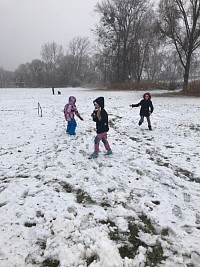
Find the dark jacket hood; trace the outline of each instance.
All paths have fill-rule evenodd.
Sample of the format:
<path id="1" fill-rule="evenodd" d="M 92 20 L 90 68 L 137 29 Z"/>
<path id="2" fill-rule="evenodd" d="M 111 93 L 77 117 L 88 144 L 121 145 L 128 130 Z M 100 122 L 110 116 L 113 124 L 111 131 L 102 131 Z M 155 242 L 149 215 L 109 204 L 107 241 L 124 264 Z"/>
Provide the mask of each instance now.
<path id="1" fill-rule="evenodd" d="M 149 100 L 151 100 L 151 94 L 147 92 L 147 94 L 146 92 L 143 96 L 143 99 L 145 99 L 145 95 L 148 95 L 149 96 Z"/>
<path id="2" fill-rule="evenodd" d="M 104 97 L 99 97 L 92 102 L 95 103 L 96 102 L 103 110 L 104 106 Z"/>

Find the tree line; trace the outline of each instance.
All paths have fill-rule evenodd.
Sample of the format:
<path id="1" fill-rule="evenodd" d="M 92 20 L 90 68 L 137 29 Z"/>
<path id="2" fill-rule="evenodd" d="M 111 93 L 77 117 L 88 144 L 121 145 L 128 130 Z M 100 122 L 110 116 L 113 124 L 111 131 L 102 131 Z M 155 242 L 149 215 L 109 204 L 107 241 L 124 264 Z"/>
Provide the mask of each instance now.
<path id="1" fill-rule="evenodd" d="M 151 1 L 141 0 L 103 0 L 96 5 L 95 11 L 99 16 L 99 21 L 93 30 L 96 41 L 92 45 L 87 37 L 74 37 L 69 44 L 66 53 L 62 46 L 53 42 L 44 44 L 41 49 L 41 60 L 35 59 L 31 63 L 21 64 L 14 72 L 10 72 L 0 69 L 0 83 L 1 87 L 10 86 L 43 87 L 56 86 L 60 87 L 65 86 L 73 86 L 98 83 L 105 84 L 116 84 L 146 81 L 166 81 L 172 84 L 178 81 L 183 83 L 183 89 L 187 90 L 189 80 L 198 78 L 199 74 L 200 19 L 200 0 L 160 0 L 158 6 L 153 6 Z"/>
<path id="2" fill-rule="evenodd" d="M 95 67 L 90 54 L 91 49 L 91 45 L 87 37 L 75 37 L 70 41 L 67 52 L 64 52 L 63 46 L 59 45 L 54 42 L 49 43 L 45 43 L 41 48 L 41 54 L 42 60 L 36 59 L 32 60 L 30 63 L 22 64 L 13 72 L 4 71 L 3 69 L 0 69 L 1 84 L 3 88 L 4 86 L 10 87 L 45 87 L 54 86 L 58 87 L 69 86 L 74 86 L 78 85 L 82 82 L 87 83 L 92 83 L 95 75 Z"/>

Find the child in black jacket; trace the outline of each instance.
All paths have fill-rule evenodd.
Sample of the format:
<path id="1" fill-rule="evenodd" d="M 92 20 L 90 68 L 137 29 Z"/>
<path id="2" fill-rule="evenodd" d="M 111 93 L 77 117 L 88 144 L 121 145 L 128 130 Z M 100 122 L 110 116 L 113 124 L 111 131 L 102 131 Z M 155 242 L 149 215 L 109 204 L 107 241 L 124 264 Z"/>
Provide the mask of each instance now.
<path id="1" fill-rule="evenodd" d="M 143 95 L 143 99 L 137 104 L 133 104 L 129 106 L 132 107 L 137 107 L 141 106 L 140 112 L 140 116 L 139 127 L 144 121 L 144 117 L 148 118 L 147 119 L 148 125 L 149 130 L 152 130 L 150 118 L 150 116 L 152 113 L 154 109 L 151 99 L 151 97 L 150 93 L 146 93 Z"/>
<path id="2" fill-rule="evenodd" d="M 94 151 L 90 156 L 90 158 L 98 158 L 99 148 L 100 141 L 102 141 L 107 151 L 106 155 L 111 155 L 112 153 L 112 151 L 108 142 L 107 137 L 107 132 L 109 131 L 108 120 L 108 115 L 105 109 L 104 108 L 104 97 L 99 97 L 93 101 L 95 109 L 92 114 L 93 121 L 97 122 L 96 123 L 96 127 L 97 135 L 94 140 Z"/>

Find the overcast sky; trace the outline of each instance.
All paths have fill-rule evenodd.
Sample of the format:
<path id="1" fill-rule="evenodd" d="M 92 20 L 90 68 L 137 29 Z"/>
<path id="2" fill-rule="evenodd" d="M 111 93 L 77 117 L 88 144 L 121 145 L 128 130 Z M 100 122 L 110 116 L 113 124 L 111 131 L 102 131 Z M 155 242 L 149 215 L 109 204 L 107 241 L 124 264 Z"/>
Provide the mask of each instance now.
<path id="1" fill-rule="evenodd" d="M 58 45 L 62 45 L 66 51 L 68 41 L 69 42 L 74 36 L 89 36 L 92 40 L 93 36 L 90 30 L 98 20 L 98 16 L 94 12 L 94 7 L 98 0 L 0 0 L 0 67 L 2 67 L 6 70 L 14 70 L 22 63 L 30 62 L 34 59 L 41 59 L 40 53 L 41 47 L 44 43 L 55 41 Z"/>

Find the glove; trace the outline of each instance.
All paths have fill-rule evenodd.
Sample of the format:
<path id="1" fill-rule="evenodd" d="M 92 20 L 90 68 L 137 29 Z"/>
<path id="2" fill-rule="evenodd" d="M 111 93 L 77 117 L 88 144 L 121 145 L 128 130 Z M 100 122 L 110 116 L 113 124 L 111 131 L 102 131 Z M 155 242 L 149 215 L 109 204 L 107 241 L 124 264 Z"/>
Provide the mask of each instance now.
<path id="1" fill-rule="evenodd" d="M 95 117 L 96 115 L 95 111 L 93 111 L 93 114 L 92 112 L 91 117 Z"/>

